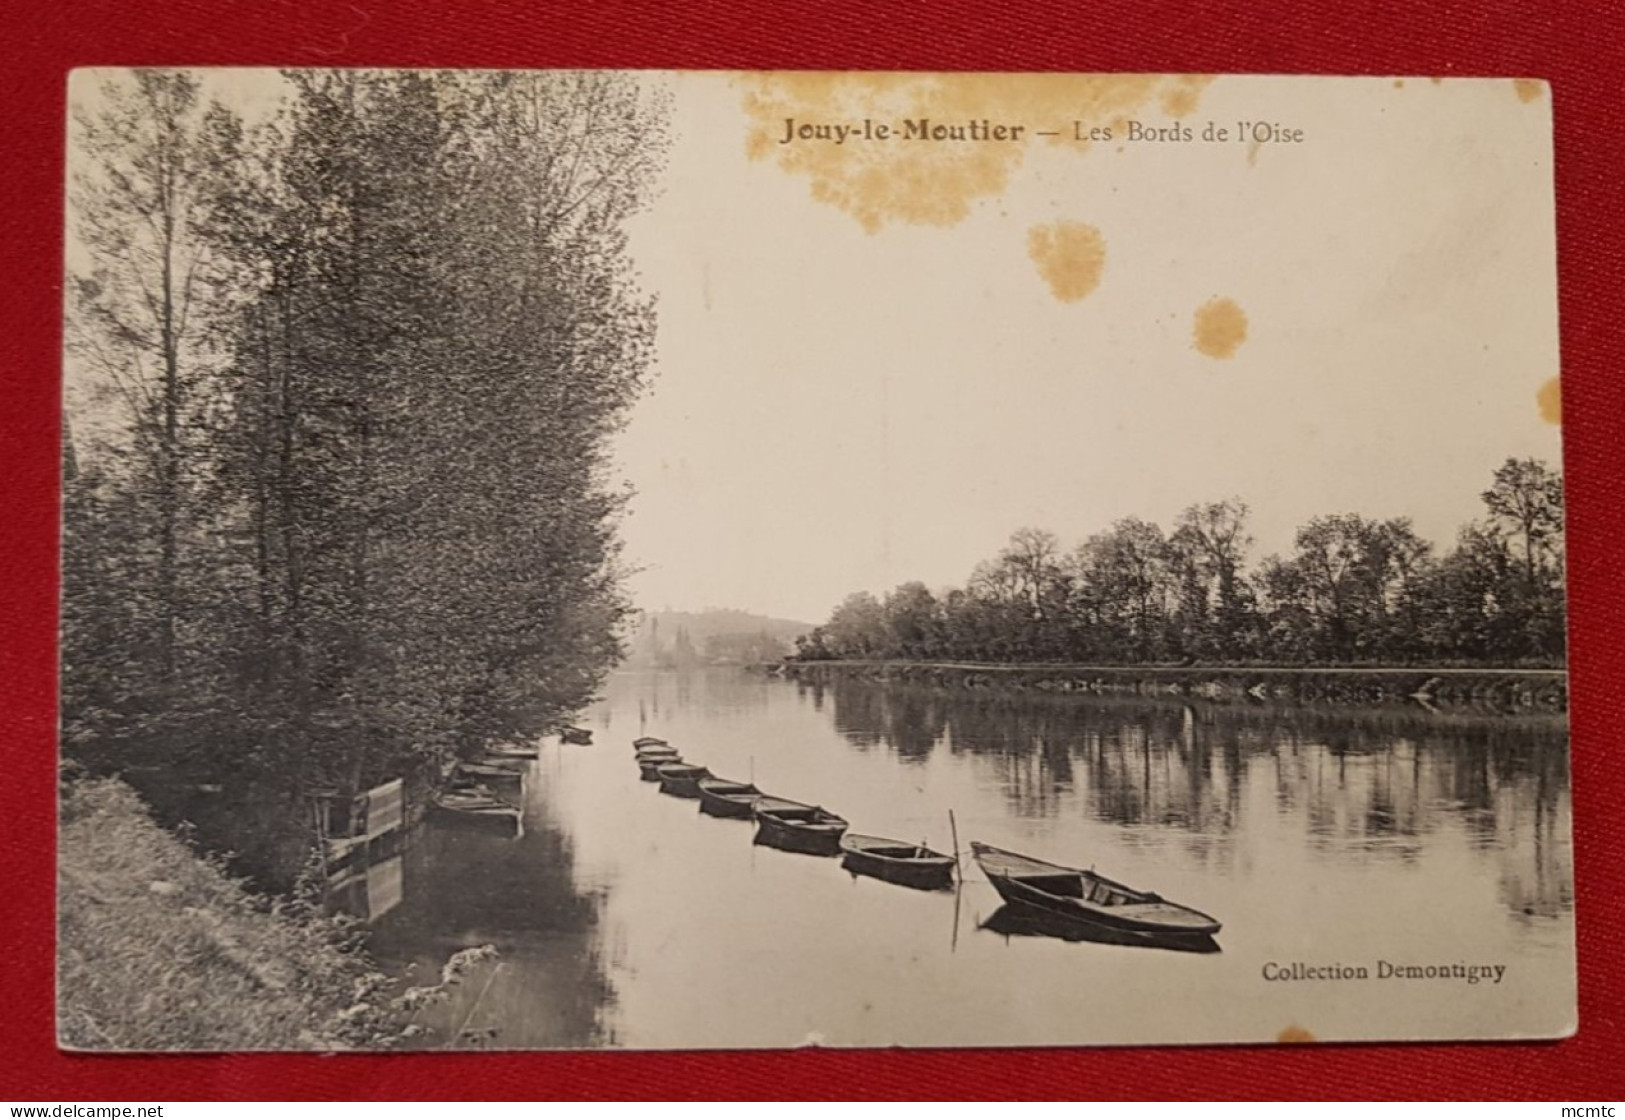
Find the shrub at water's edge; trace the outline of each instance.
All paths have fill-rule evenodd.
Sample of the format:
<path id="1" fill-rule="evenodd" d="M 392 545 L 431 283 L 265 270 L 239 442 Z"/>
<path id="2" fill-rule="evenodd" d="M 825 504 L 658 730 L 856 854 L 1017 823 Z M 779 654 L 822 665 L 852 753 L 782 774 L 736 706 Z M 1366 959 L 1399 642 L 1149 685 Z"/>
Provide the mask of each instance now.
<path id="1" fill-rule="evenodd" d="M 88 780 L 67 784 L 61 801 L 58 922 L 58 1041 L 64 1048 L 84 1050 L 214 1050 L 379 1048 L 402 1043 L 422 1032 L 410 1021 L 417 1006 L 442 997 L 463 971 L 493 952 L 482 946 L 455 955 L 435 983 L 401 991 L 359 950 L 354 922 L 324 916 L 312 905 L 260 897 L 154 823 L 134 791 L 117 780 Z"/>

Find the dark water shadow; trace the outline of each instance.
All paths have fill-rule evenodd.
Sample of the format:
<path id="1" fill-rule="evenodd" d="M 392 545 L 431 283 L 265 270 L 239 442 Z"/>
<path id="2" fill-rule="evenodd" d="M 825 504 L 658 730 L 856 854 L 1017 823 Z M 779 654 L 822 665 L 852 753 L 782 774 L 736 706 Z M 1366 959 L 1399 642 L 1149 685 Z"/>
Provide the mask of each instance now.
<path id="1" fill-rule="evenodd" d="M 818 842 L 806 841 L 763 835 L 759 830 L 752 838 L 753 845 L 787 853 L 792 855 L 823 859 L 835 858 L 841 855 L 838 846 L 832 845 L 825 846 Z"/>
<path id="2" fill-rule="evenodd" d="M 941 893 L 955 890 L 955 881 L 951 869 L 946 872 L 908 868 L 884 871 L 866 866 L 861 860 L 848 853 L 842 856 L 841 868 L 855 877 L 862 877 L 917 891 Z"/>
<path id="3" fill-rule="evenodd" d="M 1070 942 L 1083 942 L 1193 953 L 1217 953 L 1223 951 L 1213 937 L 1205 935 L 1181 936 L 1130 933 L 1063 918 L 1038 909 L 1006 903 L 982 922 L 980 928 L 1008 937 L 1017 936 L 1049 937 Z"/>
<path id="4" fill-rule="evenodd" d="M 449 1002 L 428 1007 L 416 1021 L 431 1029 L 412 1046 L 461 1048 L 468 1045 L 522 1048 L 614 1045 L 615 1038 L 605 1024 L 617 1001 L 602 921 L 605 887 L 580 880 L 572 840 L 539 806 L 531 805 L 522 837 L 498 836 L 487 830 L 429 826 L 404 854 L 402 898 L 374 926 L 369 944 L 378 961 L 393 972 L 411 968 L 409 983 L 425 983 L 456 951 L 485 943 L 496 947 L 496 966 L 456 987 Z"/>

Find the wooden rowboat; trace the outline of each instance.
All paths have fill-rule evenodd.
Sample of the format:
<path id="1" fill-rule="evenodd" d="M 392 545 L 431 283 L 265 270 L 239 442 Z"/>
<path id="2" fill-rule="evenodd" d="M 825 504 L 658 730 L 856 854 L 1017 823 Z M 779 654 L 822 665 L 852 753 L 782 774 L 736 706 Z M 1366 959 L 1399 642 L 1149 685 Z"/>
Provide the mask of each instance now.
<path id="1" fill-rule="evenodd" d="M 757 823 L 755 842 L 787 850 L 817 855 L 833 856 L 839 854 L 839 842 L 847 827 L 847 821 L 822 808 L 764 795 L 752 804 L 752 813 Z"/>
<path id="2" fill-rule="evenodd" d="M 460 762 L 454 767 L 452 775 L 454 779 L 487 784 L 493 786 L 503 786 L 517 788 L 523 785 L 523 771 L 499 764 L 479 762 Z"/>
<path id="3" fill-rule="evenodd" d="M 660 781 L 659 768 L 666 765 L 677 764 L 683 761 L 678 753 L 670 748 L 648 748 L 645 752 L 640 752 L 635 756 L 642 781 Z"/>
<path id="4" fill-rule="evenodd" d="M 491 745 L 486 748 L 486 754 L 495 759 L 508 759 L 533 760 L 539 758 L 539 751 L 536 746 L 511 743 L 501 743 Z"/>
<path id="5" fill-rule="evenodd" d="M 849 871 L 917 889 L 930 890 L 952 888 L 955 863 L 954 859 L 921 845 L 866 835 L 848 834 L 839 842 L 843 855 L 843 867 Z"/>
<path id="6" fill-rule="evenodd" d="M 568 744 L 581 745 L 589 745 L 592 741 L 592 732 L 588 729 L 571 726 L 563 728 L 560 732 L 561 741 Z"/>
<path id="7" fill-rule="evenodd" d="M 664 747 L 669 746 L 668 741 L 659 738 L 646 736 L 634 740 L 632 745 L 635 751 L 639 751 L 649 747 Z"/>
<path id="8" fill-rule="evenodd" d="M 973 841 L 971 848 L 981 868 L 1005 902 L 1034 908 L 1068 920 L 1132 934 L 1152 935 L 1161 938 L 1210 938 L 1221 930 L 1221 924 L 1209 915 L 1166 900 L 1154 893 L 1138 890 L 1088 871 L 1060 866 Z"/>
<path id="9" fill-rule="evenodd" d="M 700 797 L 697 785 L 698 780 L 711 776 L 709 770 L 702 766 L 690 764 L 679 761 L 664 764 L 656 768 L 661 792 L 674 796 L 693 799 Z"/>
<path id="10" fill-rule="evenodd" d="M 522 831 L 522 815 L 519 808 L 492 795 L 488 788 L 476 785 L 452 788 L 442 792 L 432 800 L 430 807 L 436 818 L 448 824 L 480 827 L 517 835 Z"/>
<path id="11" fill-rule="evenodd" d="M 750 818 L 751 807 L 763 794 L 754 784 L 735 782 L 713 777 L 698 779 L 696 784 L 701 811 L 713 816 L 735 818 Z"/>

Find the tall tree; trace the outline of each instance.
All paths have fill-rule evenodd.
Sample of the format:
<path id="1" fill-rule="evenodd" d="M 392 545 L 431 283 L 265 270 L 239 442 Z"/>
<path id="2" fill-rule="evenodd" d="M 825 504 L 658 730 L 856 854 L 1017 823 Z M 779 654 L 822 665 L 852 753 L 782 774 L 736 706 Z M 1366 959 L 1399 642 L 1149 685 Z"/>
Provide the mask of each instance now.
<path id="1" fill-rule="evenodd" d="M 878 656 L 885 650 L 888 639 L 884 606 L 869 592 L 857 592 L 850 595 L 837 606 L 823 629 L 823 640 L 835 657 L 860 659 Z"/>
<path id="2" fill-rule="evenodd" d="M 1167 543 L 1160 527 L 1133 517 L 1117 521 L 1110 530 L 1087 539 L 1076 554 L 1080 588 L 1095 608 L 1095 622 L 1105 643 L 1105 656 L 1114 660 L 1151 660 L 1161 655 L 1164 636 L 1166 601 L 1175 581 L 1168 565 Z"/>
<path id="3" fill-rule="evenodd" d="M 983 611 L 1006 620 L 996 626 L 998 651 L 987 655 L 1028 660 L 1062 656 L 1066 645 L 1067 621 L 1065 614 L 1070 587 L 1057 537 L 1046 530 L 1029 527 L 1016 530 L 995 559 L 978 566 L 972 574 L 969 590 L 984 603 Z"/>
<path id="4" fill-rule="evenodd" d="M 1181 584 L 1182 629 L 1194 639 L 1194 652 L 1206 656 L 1235 657 L 1244 655 L 1250 646 L 1253 616 L 1250 589 L 1242 576 L 1247 554 L 1253 542 L 1246 528 L 1250 508 L 1240 498 L 1194 504 L 1182 512 L 1169 539 L 1170 559 Z"/>
<path id="5" fill-rule="evenodd" d="M 1561 476 L 1536 459 L 1509 459 L 1495 473 L 1492 486 L 1482 494 L 1492 524 L 1513 537 L 1523 562 L 1525 579 L 1531 590 L 1563 563 L 1564 502 Z"/>
<path id="6" fill-rule="evenodd" d="M 179 570 L 189 451 L 187 429 L 193 420 L 199 367 L 193 363 L 201 331 L 199 268 L 208 252 L 194 225 L 199 178 L 199 100 L 197 79 L 180 71 L 136 70 L 127 79 L 104 82 L 98 91 L 98 108 L 76 113 L 71 193 L 74 239 L 88 263 L 70 271 L 69 351 L 95 376 L 112 385 L 123 399 L 123 422 L 136 460 L 137 485 L 149 488 L 155 524 L 153 571 L 157 665 L 166 682 L 176 673 L 176 620 L 181 612 Z"/>
<path id="7" fill-rule="evenodd" d="M 624 604 L 615 523 L 625 498 L 609 474 L 608 442 L 642 387 L 649 363 L 654 311 L 628 266 L 624 223 L 645 201 L 663 156 L 665 104 L 638 77 L 604 74 L 509 75 L 306 71 L 286 74 L 280 111 L 250 127 L 221 108 L 200 105 L 196 80 L 158 75 L 118 91 L 87 129 L 94 192 L 79 196 L 90 249 L 127 266 L 117 277 L 86 276 L 73 325 L 125 387 L 124 427 L 151 446 L 152 484 L 98 456 L 82 469 L 71 501 L 70 609 L 85 649 L 106 632 L 94 619 L 126 620 L 109 653 L 139 667 L 174 659 L 141 637 L 142 620 L 162 605 L 184 624 L 196 672 L 168 694 L 135 680 L 121 698 L 94 690 L 65 654 L 66 717 L 94 738 L 110 703 L 148 730 L 189 718 L 188 736 L 228 765 L 257 764 L 296 783 L 355 785 L 503 737 L 536 733 L 586 700 L 617 655 Z M 113 205 L 103 195 L 146 199 L 118 169 L 130 162 L 174 172 L 169 226 L 162 206 Z M 127 593 L 123 613 L 99 614 L 106 583 L 164 555 L 163 538 L 185 555 Z M 161 371 L 174 368 L 178 438 L 167 440 Z M 161 160 L 143 155 L 146 138 L 183 132 Z M 159 325 L 146 334 L 128 327 L 128 304 Z M 190 503 L 145 500 L 190 486 Z M 172 329 L 162 329 L 167 282 Z"/>
<path id="8" fill-rule="evenodd" d="M 1425 570 L 1429 547 L 1417 537 L 1408 519 L 1379 521 L 1352 514 L 1316 517 L 1297 532 L 1295 555 L 1288 561 L 1273 560 L 1266 564 L 1262 578 L 1273 618 L 1272 634 L 1297 647 L 1298 653 L 1322 660 L 1372 660 L 1403 652 L 1402 641 L 1415 624 L 1394 628 L 1395 616 L 1403 610 L 1414 620 L 1417 608 L 1411 599 Z"/>
<path id="9" fill-rule="evenodd" d="M 888 594 L 883 604 L 888 637 L 886 655 L 907 658 L 933 657 L 939 652 L 939 624 L 937 600 L 923 583 L 915 581 L 900 585 Z"/>
<path id="10" fill-rule="evenodd" d="M 1424 575 L 1416 598 L 1420 645 L 1435 658 L 1445 660 L 1489 661 L 1514 658 L 1527 652 L 1517 613 L 1517 596 L 1509 597 L 1519 578 L 1518 564 L 1501 535 L 1483 524 L 1472 523 L 1461 528 L 1455 548 Z"/>

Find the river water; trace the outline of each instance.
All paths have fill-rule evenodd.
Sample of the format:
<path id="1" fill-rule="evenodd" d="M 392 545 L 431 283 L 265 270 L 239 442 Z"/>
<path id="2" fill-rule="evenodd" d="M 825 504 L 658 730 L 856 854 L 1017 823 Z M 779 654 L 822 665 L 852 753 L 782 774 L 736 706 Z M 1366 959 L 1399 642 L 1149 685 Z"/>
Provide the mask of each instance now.
<path id="1" fill-rule="evenodd" d="M 805 1045 L 1020 1045 L 1268 1040 L 1301 1031 L 1322 1039 L 1479 1037 L 1560 1033 L 1570 1022 L 1574 998 L 1570 795 L 1563 719 L 1198 704 L 1133 698 L 968 695 L 854 682 L 820 687 L 721 669 L 615 674 L 582 722 L 596 734 L 592 747 L 545 742 L 524 787 L 522 837 L 430 824 L 403 855 L 374 869 L 371 949 L 387 969 L 430 978 L 456 949 L 490 943 L 499 952 L 421 1016 L 433 1046 L 701 1048 Z M 950 808 L 963 850 L 972 838 L 1100 873 L 1210 913 L 1224 923 L 1215 954 L 1060 940 L 1017 922 L 969 861 L 959 891 L 919 892 L 847 873 L 838 862 L 753 845 L 750 822 L 717 820 L 639 780 L 629 741 L 656 734 L 716 773 L 840 812 L 856 831 L 951 848 Z M 1382 965 L 1503 965 L 1500 983 L 1377 977 Z M 1296 963 L 1368 970 L 1366 980 L 1268 980 Z"/>

